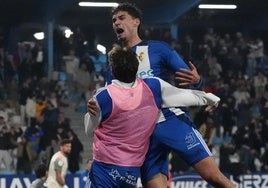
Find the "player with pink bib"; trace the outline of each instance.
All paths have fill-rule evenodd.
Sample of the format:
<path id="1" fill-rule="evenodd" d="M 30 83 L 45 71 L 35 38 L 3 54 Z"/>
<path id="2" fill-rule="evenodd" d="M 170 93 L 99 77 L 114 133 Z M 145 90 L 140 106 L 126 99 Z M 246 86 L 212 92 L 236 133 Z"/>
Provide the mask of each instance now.
<path id="1" fill-rule="evenodd" d="M 162 108 L 181 106 L 209 105 L 209 109 L 216 106 L 220 100 L 216 95 L 200 91 L 184 89 L 179 89 L 160 79 L 155 77 L 142 79 L 136 77 L 139 63 L 135 53 L 130 49 L 117 47 L 112 50 L 109 58 L 113 76 L 112 84 L 98 90 L 91 100 L 95 100 L 99 109 L 96 115 L 91 115 L 87 113 L 84 119 L 86 135 L 91 136 L 94 131 L 93 154 L 93 161 L 89 175 L 91 183 L 90 188 L 102 187 L 117 188 L 135 188 L 140 172 L 140 168 L 144 162 L 145 156 L 149 146 L 150 137 L 155 127 L 156 121 Z"/>

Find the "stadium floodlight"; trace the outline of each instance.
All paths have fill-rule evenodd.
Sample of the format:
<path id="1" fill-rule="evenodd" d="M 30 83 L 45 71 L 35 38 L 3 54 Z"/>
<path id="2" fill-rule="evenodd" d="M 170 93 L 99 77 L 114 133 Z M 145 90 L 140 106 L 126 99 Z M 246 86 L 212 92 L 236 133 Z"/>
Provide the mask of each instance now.
<path id="1" fill-rule="evenodd" d="M 34 34 L 34 37 L 38 40 L 43 40 L 44 38 L 44 32 L 38 32 Z"/>
<path id="2" fill-rule="evenodd" d="M 68 28 L 64 30 L 64 33 L 66 38 L 70 38 L 70 36 L 74 33 Z"/>
<path id="3" fill-rule="evenodd" d="M 90 7 L 117 7 L 119 4 L 115 2 L 79 2 L 79 6 Z"/>
<path id="4" fill-rule="evenodd" d="M 201 4 L 197 7 L 200 9 L 236 9 L 237 7 L 236 5 L 230 4 Z"/>
<path id="5" fill-rule="evenodd" d="M 97 44 L 97 50 L 101 52 L 102 54 L 106 54 L 106 47 L 100 44 Z"/>

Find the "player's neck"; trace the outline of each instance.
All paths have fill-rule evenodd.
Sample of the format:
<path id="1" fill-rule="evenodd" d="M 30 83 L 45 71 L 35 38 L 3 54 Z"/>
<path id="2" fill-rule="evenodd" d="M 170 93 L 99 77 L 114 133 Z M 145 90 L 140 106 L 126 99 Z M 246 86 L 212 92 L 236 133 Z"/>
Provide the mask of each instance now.
<path id="1" fill-rule="evenodd" d="M 69 155 L 63 151 L 59 151 L 66 157 Z"/>
<path id="2" fill-rule="evenodd" d="M 129 40 L 125 42 L 127 43 L 124 43 L 124 47 L 125 46 L 130 48 L 136 45 L 142 41 L 139 36 L 136 36 L 132 38 Z"/>

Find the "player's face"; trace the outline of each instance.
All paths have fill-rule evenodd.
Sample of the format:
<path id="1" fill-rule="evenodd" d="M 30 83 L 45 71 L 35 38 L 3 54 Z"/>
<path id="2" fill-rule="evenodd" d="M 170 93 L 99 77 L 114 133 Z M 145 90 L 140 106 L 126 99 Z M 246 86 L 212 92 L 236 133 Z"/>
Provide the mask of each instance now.
<path id="1" fill-rule="evenodd" d="M 138 25 L 139 27 L 140 21 L 140 20 L 136 18 L 134 18 L 125 11 L 120 11 L 118 12 L 112 16 L 113 28 L 118 40 L 123 41 L 127 41 L 131 40 L 131 38 L 137 35 Z"/>
<path id="2" fill-rule="evenodd" d="M 71 152 L 71 144 L 66 144 L 62 146 L 61 145 L 61 149 L 64 154 L 67 155 Z"/>

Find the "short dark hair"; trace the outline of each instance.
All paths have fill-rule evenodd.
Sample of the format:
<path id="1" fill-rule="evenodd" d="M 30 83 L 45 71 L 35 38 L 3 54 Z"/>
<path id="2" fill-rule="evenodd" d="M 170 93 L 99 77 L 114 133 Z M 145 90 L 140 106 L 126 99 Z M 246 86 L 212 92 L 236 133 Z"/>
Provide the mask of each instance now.
<path id="1" fill-rule="evenodd" d="M 138 61 L 136 53 L 132 51 L 132 49 L 124 47 L 125 48 L 122 48 L 118 46 L 119 47 L 114 47 L 111 53 L 110 54 L 109 59 L 112 70 L 113 77 L 118 80 L 127 83 L 131 83 L 131 82 L 135 81 L 137 72 L 138 71 L 139 61 Z"/>
<path id="2" fill-rule="evenodd" d="M 60 146 L 62 146 L 66 144 L 71 144 L 71 140 L 69 139 L 64 139 L 60 141 Z"/>
<path id="3" fill-rule="evenodd" d="M 111 14 L 113 15 L 120 11 L 124 11 L 129 12 L 127 13 L 133 17 L 133 18 L 137 18 L 141 20 L 142 18 L 142 12 L 136 5 L 131 3 L 125 2 L 126 3 L 121 3 L 116 7 L 113 9 L 112 10 Z"/>
<path id="4" fill-rule="evenodd" d="M 35 172 L 36 178 L 41 178 L 45 176 L 46 176 L 47 168 L 48 167 L 44 164 L 43 163 L 39 164 L 35 169 Z"/>

